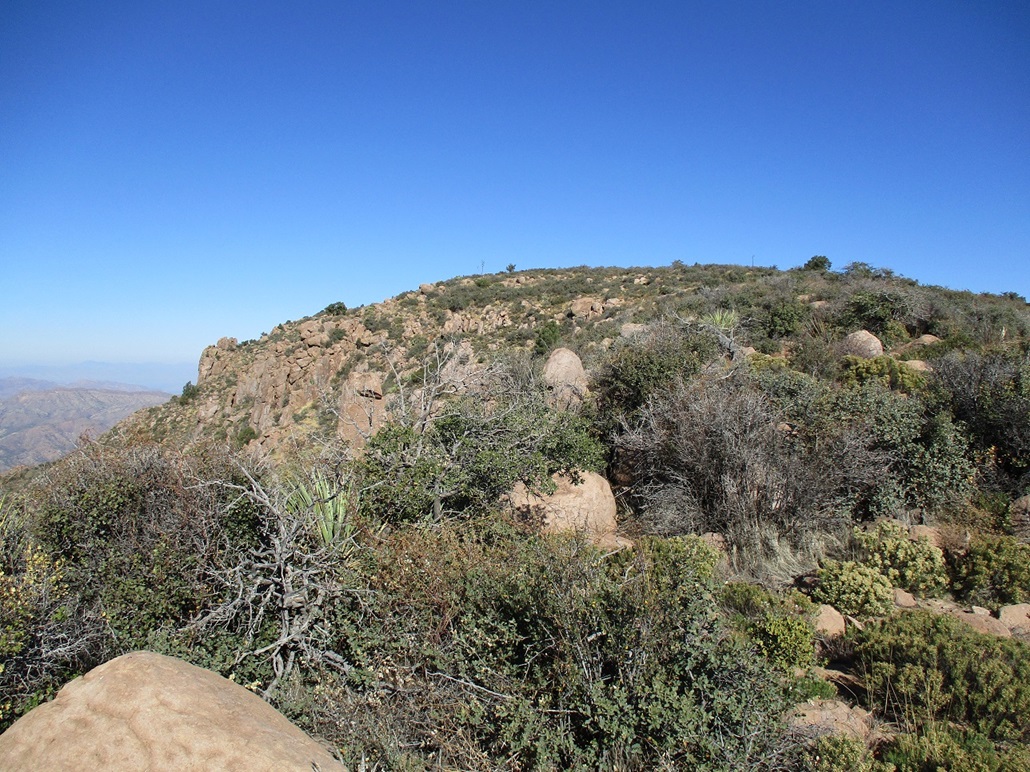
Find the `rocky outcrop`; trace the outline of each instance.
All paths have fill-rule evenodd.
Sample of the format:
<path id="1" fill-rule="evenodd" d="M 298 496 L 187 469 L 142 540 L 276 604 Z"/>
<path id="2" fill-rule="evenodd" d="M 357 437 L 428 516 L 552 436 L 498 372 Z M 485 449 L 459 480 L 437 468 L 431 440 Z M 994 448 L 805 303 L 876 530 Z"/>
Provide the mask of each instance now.
<path id="1" fill-rule="evenodd" d="M 614 548 L 628 546 L 631 542 L 617 535 L 616 502 L 608 481 L 600 475 L 592 472 L 579 472 L 579 484 L 565 476 L 557 475 L 553 478 L 557 488 L 553 494 L 535 494 L 529 491 L 524 484 L 518 483 L 508 497 L 510 505 L 524 518 L 540 526 L 544 533 L 579 532 L 600 546 Z"/>
<path id="2" fill-rule="evenodd" d="M 845 337 L 841 344 L 841 354 L 870 359 L 882 355 L 884 351 L 882 343 L 873 333 L 865 330 L 861 330 L 851 333 Z"/>
<path id="3" fill-rule="evenodd" d="M 605 308 L 604 302 L 598 298 L 582 297 L 572 301 L 569 311 L 569 316 L 580 318 L 587 318 L 599 316 L 604 312 Z"/>
<path id="4" fill-rule="evenodd" d="M 145 770 L 296 770 L 304 772 L 345 769 L 330 753 L 252 692 L 214 673 L 173 658 L 147 652 L 134 652 L 110 661 L 66 685 L 52 702 L 43 704 L 21 718 L 0 737 L 0 768 L 10 772 L 46 770 L 103 770 L 110 772 Z"/>
<path id="5" fill-rule="evenodd" d="M 971 611 L 955 610 L 950 612 L 951 616 L 961 621 L 979 633 L 1005 638 L 1012 637 L 1012 632 L 1002 621 L 988 614 L 978 613 Z"/>

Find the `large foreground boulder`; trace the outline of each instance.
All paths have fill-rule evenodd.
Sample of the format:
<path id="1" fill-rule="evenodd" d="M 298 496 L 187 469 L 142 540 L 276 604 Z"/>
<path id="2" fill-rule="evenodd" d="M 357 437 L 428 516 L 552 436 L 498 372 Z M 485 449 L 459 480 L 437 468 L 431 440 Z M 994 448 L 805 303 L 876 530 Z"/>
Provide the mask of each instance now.
<path id="1" fill-rule="evenodd" d="M 37 707 L 0 735 L 0 768 L 9 772 L 36 770 L 104 770 L 110 772 L 145 770 L 293 770 L 306 772 L 344 769 L 330 753 L 252 692 L 214 673 L 173 658 L 147 652 L 134 652 L 110 661 L 64 686 L 53 701 Z"/>

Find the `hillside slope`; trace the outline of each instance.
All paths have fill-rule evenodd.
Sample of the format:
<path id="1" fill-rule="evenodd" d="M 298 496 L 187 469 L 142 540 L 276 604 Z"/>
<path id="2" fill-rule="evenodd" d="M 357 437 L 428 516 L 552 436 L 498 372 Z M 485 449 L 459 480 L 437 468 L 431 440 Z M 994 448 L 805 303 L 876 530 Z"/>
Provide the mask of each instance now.
<path id="1" fill-rule="evenodd" d="M 451 350 L 460 341 L 467 351 L 490 357 L 518 352 L 545 353 L 559 344 L 576 350 L 589 370 L 644 323 L 706 319 L 724 325 L 738 348 L 753 347 L 766 354 L 791 355 L 802 370 L 823 367 L 829 350 L 851 332 L 864 328 L 877 334 L 891 354 L 905 360 L 925 357 L 956 347 L 1016 341 L 1030 333 L 1030 315 L 1022 297 L 979 295 L 923 285 L 859 263 L 839 274 L 819 269 L 783 271 L 735 266 L 676 264 L 657 268 L 582 268 L 528 271 L 458 278 L 418 288 L 382 302 L 349 310 L 339 303 L 302 320 L 284 322 L 257 340 L 240 342 L 225 337 L 202 352 L 196 387 L 179 398 L 133 417 L 120 431 L 134 436 L 181 444 L 217 437 L 239 445 L 251 443 L 273 453 L 285 443 L 293 445 L 321 432 L 358 444 L 381 422 L 392 392 L 422 372 L 422 366 L 436 355 L 438 345 Z M 912 343 L 928 333 L 943 340 L 928 352 L 916 352 Z"/>

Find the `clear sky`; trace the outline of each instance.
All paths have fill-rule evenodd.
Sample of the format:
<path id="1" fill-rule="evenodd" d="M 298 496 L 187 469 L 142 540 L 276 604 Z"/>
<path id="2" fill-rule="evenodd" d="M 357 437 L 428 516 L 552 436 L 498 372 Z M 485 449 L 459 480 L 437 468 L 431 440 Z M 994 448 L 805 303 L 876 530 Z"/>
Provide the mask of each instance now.
<path id="1" fill-rule="evenodd" d="M 383 299 L 428 281 L 505 268 L 722 262 L 790 267 L 823 253 L 839 268 L 854 260 L 889 268 L 927 284 L 1030 295 L 1030 2 L 763 0 L 698 2 L 489 0 L 404 2 L 218 0 L 161 2 L 2 0 L 0 15 L 0 362 L 196 361 L 203 347 L 224 335 L 246 339 L 341 300 L 350 307 Z"/>

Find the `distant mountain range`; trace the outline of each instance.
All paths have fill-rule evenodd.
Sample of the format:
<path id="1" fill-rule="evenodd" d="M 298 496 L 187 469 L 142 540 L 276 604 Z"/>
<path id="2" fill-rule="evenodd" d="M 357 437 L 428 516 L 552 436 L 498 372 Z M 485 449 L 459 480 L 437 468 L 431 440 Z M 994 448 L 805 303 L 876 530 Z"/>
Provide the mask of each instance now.
<path id="1" fill-rule="evenodd" d="M 33 465 L 54 460 L 71 451 L 82 434 L 99 435 L 138 410 L 164 403 L 171 397 L 169 393 L 123 383 L 100 381 L 79 381 L 67 384 L 26 377 L 0 378 L 0 471 L 23 465 Z"/>
<path id="2" fill-rule="evenodd" d="M 130 363 L 85 361 L 59 365 L 15 365 L 0 363 L 0 379 L 17 379 L 31 381 L 42 381 L 71 387 L 108 388 L 114 390 L 160 391 L 170 393 L 179 393 L 187 381 L 195 381 L 197 377 L 197 366 L 195 362 L 164 363 L 149 362 Z"/>

